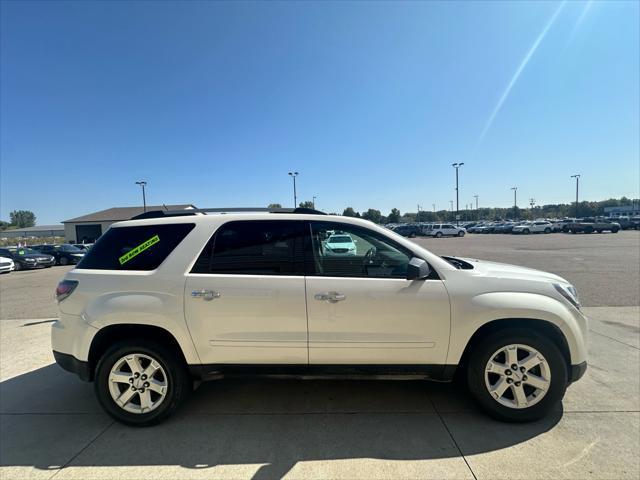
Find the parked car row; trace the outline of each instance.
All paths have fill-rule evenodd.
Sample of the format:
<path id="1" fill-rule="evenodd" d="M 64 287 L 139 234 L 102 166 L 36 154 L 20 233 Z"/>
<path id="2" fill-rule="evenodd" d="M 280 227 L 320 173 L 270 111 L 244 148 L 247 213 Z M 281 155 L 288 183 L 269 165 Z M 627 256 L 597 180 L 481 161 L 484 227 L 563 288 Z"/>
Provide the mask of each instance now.
<path id="1" fill-rule="evenodd" d="M 428 236 L 439 238 L 446 236 L 453 236 L 460 237 L 464 236 L 466 232 L 465 228 L 456 226 L 450 223 L 421 223 L 391 225 L 387 225 L 387 228 L 405 237 Z"/>
<path id="2" fill-rule="evenodd" d="M 486 234 L 491 233 L 514 234 L 533 234 L 538 233 L 547 234 L 560 232 L 567 233 L 598 233 L 607 232 L 616 233 L 621 230 L 633 229 L 640 230 L 640 217 L 621 217 L 614 220 L 607 218 L 591 218 L 540 219 L 531 221 L 519 221 L 511 220 L 470 222 L 457 226 L 452 223 L 426 223 L 422 222 L 384 225 L 389 229 L 405 237 L 429 236 L 433 237 L 454 236 L 462 237 L 467 233 L 475 233 Z"/>
<path id="3" fill-rule="evenodd" d="M 12 246 L 0 248 L 0 273 L 7 273 L 14 271 L 43 268 L 48 268 L 54 265 L 75 265 L 82 259 L 87 251 L 91 248 L 91 244 L 58 244 L 54 245 L 48 244 L 42 245 L 35 245 L 28 247 L 22 247 Z"/>
<path id="4" fill-rule="evenodd" d="M 620 223 L 612 221 L 608 219 L 583 218 L 580 219 L 546 220 L 524 221 L 519 222 L 515 221 L 483 222 L 466 224 L 465 227 L 468 233 L 480 233 L 484 234 L 491 233 L 530 234 L 538 233 L 542 233 L 546 234 L 558 232 L 569 233 L 599 233 L 606 232 L 616 233 L 623 228 Z"/>

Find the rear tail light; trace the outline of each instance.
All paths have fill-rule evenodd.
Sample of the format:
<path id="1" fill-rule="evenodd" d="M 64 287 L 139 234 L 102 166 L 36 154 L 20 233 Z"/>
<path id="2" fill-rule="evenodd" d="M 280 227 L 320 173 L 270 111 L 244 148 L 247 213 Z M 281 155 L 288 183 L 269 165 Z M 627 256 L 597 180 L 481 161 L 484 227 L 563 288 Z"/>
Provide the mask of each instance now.
<path id="1" fill-rule="evenodd" d="M 57 285 L 56 290 L 56 301 L 59 303 L 70 295 L 74 291 L 77 286 L 79 282 L 74 280 L 63 280 Z"/>

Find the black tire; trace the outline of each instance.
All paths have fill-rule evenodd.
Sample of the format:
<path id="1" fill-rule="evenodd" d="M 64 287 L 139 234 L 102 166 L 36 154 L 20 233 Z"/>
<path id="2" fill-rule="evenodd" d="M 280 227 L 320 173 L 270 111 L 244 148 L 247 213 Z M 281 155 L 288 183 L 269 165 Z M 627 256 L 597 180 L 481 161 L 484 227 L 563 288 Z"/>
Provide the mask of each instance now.
<path id="1" fill-rule="evenodd" d="M 95 373 L 95 392 L 99 402 L 106 413 L 116 420 L 131 426 L 144 427 L 158 424 L 172 414 L 190 393 L 192 384 L 186 365 L 180 358 L 180 354 L 160 343 L 142 339 L 121 342 L 108 349 L 98 362 Z M 118 406 L 113 399 L 109 390 L 109 378 L 112 366 L 126 354 L 139 353 L 150 356 L 160 364 L 166 373 L 168 386 L 166 396 L 163 401 L 156 409 L 146 413 L 131 413 Z"/>
<path id="2" fill-rule="evenodd" d="M 530 234 L 530 230 L 528 229 L 524 229 L 523 232 L 525 234 Z"/>
<path id="3" fill-rule="evenodd" d="M 548 228 L 545 228 L 544 232 L 545 234 L 549 234 L 551 233 L 551 229 L 547 227 Z"/>
<path id="4" fill-rule="evenodd" d="M 498 420 L 508 422 L 528 422 L 537 420 L 546 416 L 561 402 L 568 384 L 568 369 L 566 361 L 559 349 L 551 340 L 528 329 L 514 328 L 501 330 L 488 335 L 476 344 L 469 357 L 467 371 L 467 382 L 469 389 L 479 404 L 489 415 Z M 497 350 L 511 344 L 522 344 L 532 347 L 542 354 L 549 364 L 551 382 L 549 388 L 544 397 L 531 407 L 518 409 L 502 405 L 491 396 L 485 384 L 485 368 L 490 358 Z"/>
<path id="5" fill-rule="evenodd" d="M 465 234 L 465 232 L 463 231 L 459 231 L 457 235 L 459 237 L 463 237 Z"/>
<path id="6" fill-rule="evenodd" d="M 63 266 L 65 266 L 69 264 L 69 260 L 65 257 L 61 257 L 59 260 L 59 264 Z"/>
<path id="7" fill-rule="evenodd" d="M 616 233 L 620 230 L 617 228 L 615 228 L 611 230 L 611 233 Z"/>
<path id="8" fill-rule="evenodd" d="M 443 236 L 442 232 L 437 232 L 435 235 L 436 238 L 441 238 Z"/>

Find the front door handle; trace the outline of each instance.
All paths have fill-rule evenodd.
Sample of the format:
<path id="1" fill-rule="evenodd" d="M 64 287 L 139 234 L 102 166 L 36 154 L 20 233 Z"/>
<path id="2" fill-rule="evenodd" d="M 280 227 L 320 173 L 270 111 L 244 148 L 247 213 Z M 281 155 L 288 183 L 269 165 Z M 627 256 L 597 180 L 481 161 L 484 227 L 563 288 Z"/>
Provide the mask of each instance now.
<path id="1" fill-rule="evenodd" d="M 191 296 L 194 298 L 201 298 L 206 301 L 209 301 L 221 297 L 220 293 L 216 291 L 210 290 L 200 289 L 202 290 L 195 290 L 191 292 Z"/>
<path id="2" fill-rule="evenodd" d="M 314 295 L 314 299 L 321 301 L 326 301 L 330 303 L 336 303 L 342 301 L 346 299 L 346 295 L 337 292 L 331 291 L 333 292 L 319 293 Z"/>

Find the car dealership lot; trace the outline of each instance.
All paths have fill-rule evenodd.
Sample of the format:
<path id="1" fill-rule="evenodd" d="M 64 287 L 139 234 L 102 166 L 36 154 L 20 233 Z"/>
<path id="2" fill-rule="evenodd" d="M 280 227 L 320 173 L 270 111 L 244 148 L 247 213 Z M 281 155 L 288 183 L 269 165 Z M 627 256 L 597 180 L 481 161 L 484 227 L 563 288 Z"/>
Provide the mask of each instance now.
<path id="1" fill-rule="evenodd" d="M 436 253 L 465 256 L 518 264 L 555 272 L 576 284 L 591 320 L 590 366 L 584 379 L 568 389 L 561 411 L 544 421 L 522 425 L 501 424 L 478 412 L 464 391 L 453 385 L 431 384 L 419 381 L 304 381 L 230 378 L 202 385 L 179 413 L 158 427 L 137 430 L 115 423 L 101 412 L 91 387 L 51 363 L 48 319 L 57 316 L 52 294 L 58 280 L 69 267 L 14 273 L 0 277 L 0 478 L 278 478 L 596 478 L 637 478 L 639 474 L 640 420 L 640 232 L 630 231 L 603 235 L 470 236 L 445 239 L 414 239 Z"/>

